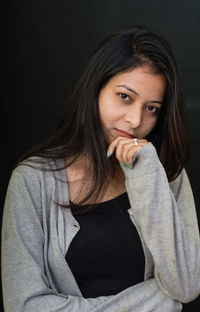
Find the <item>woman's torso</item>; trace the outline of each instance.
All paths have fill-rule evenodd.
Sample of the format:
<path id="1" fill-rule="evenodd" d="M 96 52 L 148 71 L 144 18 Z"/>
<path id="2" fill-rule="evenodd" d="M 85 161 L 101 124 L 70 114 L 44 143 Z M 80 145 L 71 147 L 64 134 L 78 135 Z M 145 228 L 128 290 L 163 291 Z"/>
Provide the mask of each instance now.
<path id="1" fill-rule="evenodd" d="M 144 273 L 145 261 L 144 254 L 140 238 L 136 229 L 133 223 L 130 219 L 128 212 L 130 205 L 125 186 L 124 175 L 122 171 L 118 170 L 115 176 L 109 183 L 105 192 L 98 202 L 96 207 L 84 214 L 76 214 L 76 209 L 83 208 L 83 206 L 74 205 L 72 210 L 81 228 L 72 241 L 65 257 L 80 288 L 84 297 L 89 298 L 108 295 L 113 295 L 144 280 Z M 92 180 L 87 179 L 87 183 L 81 189 L 82 183 L 81 174 L 74 168 L 67 168 L 67 173 L 68 181 L 72 181 L 68 185 L 69 200 L 74 204 L 76 200 L 76 194 L 80 194 L 81 190 L 81 196 L 77 199 L 81 200 L 87 193 L 91 185 Z M 91 198 L 84 206 L 86 208 L 93 203 Z"/>

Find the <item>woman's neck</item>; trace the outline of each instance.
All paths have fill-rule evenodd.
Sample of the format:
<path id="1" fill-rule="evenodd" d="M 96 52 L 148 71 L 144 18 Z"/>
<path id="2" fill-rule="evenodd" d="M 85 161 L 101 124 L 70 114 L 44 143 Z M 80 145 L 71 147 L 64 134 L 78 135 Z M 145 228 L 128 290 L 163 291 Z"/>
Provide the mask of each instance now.
<path id="1" fill-rule="evenodd" d="M 76 197 L 79 193 L 78 197 L 83 198 L 88 192 L 94 181 L 94 177 L 92 173 L 92 168 L 88 159 L 82 156 L 75 161 L 66 169 L 68 182 L 69 194 L 70 199 L 72 202 L 76 202 Z M 114 177 L 110 176 L 106 177 L 105 185 L 107 184 L 104 196 L 99 200 L 101 201 L 108 200 L 113 198 L 125 192 L 125 179 L 124 174 L 120 166 L 116 164 L 116 168 Z M 93 202 L 93 198 L 89 199 Z"/>

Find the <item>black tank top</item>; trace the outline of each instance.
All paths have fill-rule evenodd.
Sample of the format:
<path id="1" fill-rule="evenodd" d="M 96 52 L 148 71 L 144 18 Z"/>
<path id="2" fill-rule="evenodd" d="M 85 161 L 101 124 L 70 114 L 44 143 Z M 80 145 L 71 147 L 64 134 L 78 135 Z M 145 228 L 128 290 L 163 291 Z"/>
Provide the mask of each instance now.
<path id="1" fill-rule="evenodd" d="M 82 214 L 73 214 L 80 225 L 80 229 L 72 241 L 66 255 L 66 261 L 70 267 L 84 298 L 92 298 L 100 296 L 105 296 L 114 295 L 127 288 L 143 281 L 144 281 L 144 274 L 145 260 L 141 241 L 137 231 L 129 216 L 127 211 L 131 206 L 126 192 L 113 199 L 98 204 L 93 211 Z"/>

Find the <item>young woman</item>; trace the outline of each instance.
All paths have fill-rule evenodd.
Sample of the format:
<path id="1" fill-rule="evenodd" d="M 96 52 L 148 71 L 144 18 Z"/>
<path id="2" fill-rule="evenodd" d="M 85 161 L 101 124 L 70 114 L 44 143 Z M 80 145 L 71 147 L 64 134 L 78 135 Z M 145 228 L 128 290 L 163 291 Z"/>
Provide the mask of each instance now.
<path id="1" fill-rule="evenodd" d="M 159 32 L 140 27 L 129 27 L 112 35 L 103 41 L 90 59 L 67 103 L 66 109 L 59 127 L 55 133 L 39 146 L 26 153 L 12 173 L 7 193 L 3 219 L 2 242 L 2 274 L 5 312 L 67 312 L 115 312 L 182 311 L 182 304 L 193 300 L 200 294 L 200 241 L 196 215 L 192 192 L 184 166 L 188 158 L 188 141 L 183 112 L 183 101 L 176 64 L 169 45 Z"/>

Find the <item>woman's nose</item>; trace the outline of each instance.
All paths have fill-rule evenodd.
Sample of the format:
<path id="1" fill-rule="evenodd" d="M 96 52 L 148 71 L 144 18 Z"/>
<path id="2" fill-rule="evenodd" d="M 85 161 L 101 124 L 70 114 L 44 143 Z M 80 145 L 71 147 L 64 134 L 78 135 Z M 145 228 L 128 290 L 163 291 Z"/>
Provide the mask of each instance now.
<path id="1" fill-rule="evenodd" d="M 132 106 L 131 108 L 130 106 L 126 113 L 126 122 L 128 122 L 131 126 L 133 128 L 137 128 L 141 126 L 143 118 L 143 108 L 141 107 Z"/>

